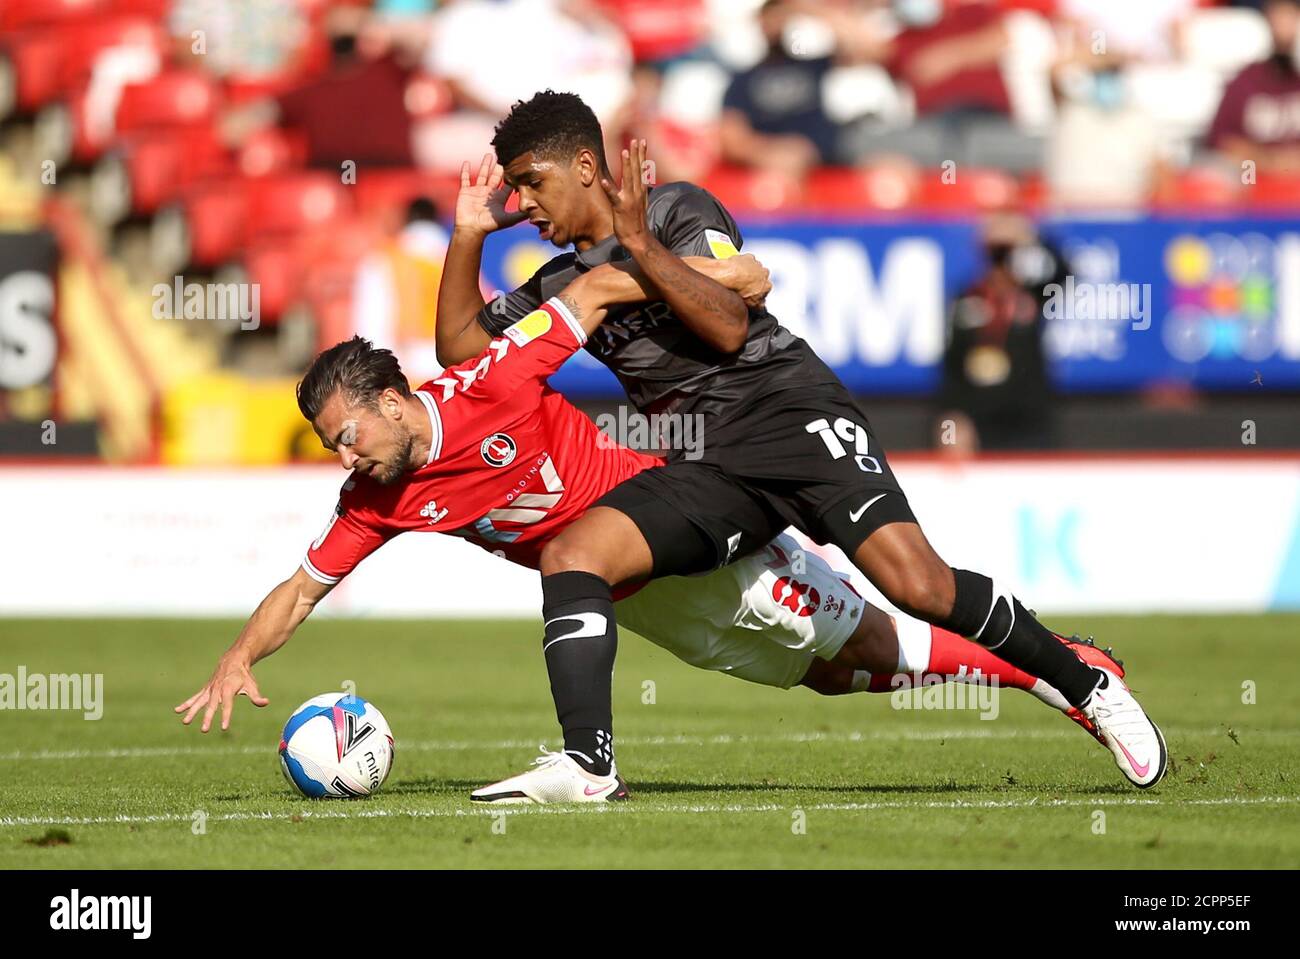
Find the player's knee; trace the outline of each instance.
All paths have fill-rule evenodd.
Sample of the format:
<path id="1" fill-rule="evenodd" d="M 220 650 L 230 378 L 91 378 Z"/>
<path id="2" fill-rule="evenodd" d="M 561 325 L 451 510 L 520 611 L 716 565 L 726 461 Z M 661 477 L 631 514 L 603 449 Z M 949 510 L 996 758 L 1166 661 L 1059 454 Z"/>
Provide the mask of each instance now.
<path id="1" fill-rule="evenodd" d="M 539 569 L 543 575 L 569 571 L 581 571 L 602 575 L 598 558 L 576 538 L 567 537 L 562 533 L 543 548 L 539 561 Z"/>
<path id="2" fill-rule="evenodd" d="M 830 662 L 835 665 L 852 670 L 862 670 L 872 673 L 891 673 L 898 667 L 898 642 L 894 626 L 888 615 L 874 606 L 866 605 L 857 628 Z"/>
<path id="3" fill-rule="evenodd" d="M 950 569 L 940 564 L 913 570 L 900 579 L 889 596 L 890 601 L 912 615 L 930 621 L 944 618 L 951 612 L 954 600 L 954 586 Z"/>
<path id="4" fill-rule="evenodd" d="M 815 658 L 800 684 L 822 695 L 830 696 L 847 694 L 852 691 L 853 669 Z"/>

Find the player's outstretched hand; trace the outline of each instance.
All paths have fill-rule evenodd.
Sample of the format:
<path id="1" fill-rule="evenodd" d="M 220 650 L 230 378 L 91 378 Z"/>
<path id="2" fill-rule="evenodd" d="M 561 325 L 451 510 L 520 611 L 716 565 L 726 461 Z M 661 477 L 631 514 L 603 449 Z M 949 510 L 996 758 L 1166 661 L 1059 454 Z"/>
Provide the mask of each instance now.
<path id="1" fill-rule="evenodd" d="M 646 162 L 647 150 L 646 139 L 633 139 L 629 145 L 629 149 L 622 150 L 622 180 L 618 187 L 605 177 L 601 177 L 600 184 L 612 206 L 615 232 L 620 244 L 629 249 L 649 237 L 646 216 L 648 192 L 647 184 L 649 167 Z"/>
<path id="2" fill-rule="evenodd" d="M 482 158 L 477 174 L 471 183 L 469 161 L 463 163 L 460 174 L 460 187 L 457 197 L 454 220 L 454 228 L 469 230 L 485 234 L 514 225 L 528 217 L 522 212 L 507 212 L 505 206 L 512 191 L 504 181 L 504 169 L 490 152 Z"/>
<path id="3" fill-rule="evenodd" d="M 209 682 L 195 694 L 174 708 L 175 713 L 185 712 L 182 723 L 189 725 L 200 709 L 205 709 L 201 729 L 203 733 L 209 732 L 216 709 L 221 708 L 221 730 L 228 730 L 235 698 L 244 693 L 257 707 L 265 707 L 270 701 L 261 694 L 248 663 L 242 659 L 223 657 Z"/>

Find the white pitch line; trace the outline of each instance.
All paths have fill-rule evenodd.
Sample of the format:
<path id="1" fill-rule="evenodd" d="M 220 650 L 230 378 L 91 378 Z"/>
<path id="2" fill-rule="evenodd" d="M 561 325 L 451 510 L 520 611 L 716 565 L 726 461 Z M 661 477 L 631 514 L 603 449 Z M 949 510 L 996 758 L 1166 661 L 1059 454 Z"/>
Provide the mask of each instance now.
<path id="1" fill-rule="evenodd" d="M 658 807 L 639 806 L 636 802 L 611 804 L 582 804 L 566 806 L 491 806 L 480 808 L 442 810 L 342 810 L 283 812 L 241 812 L 207 816 L 207 822 L 237 822 L 311 820 L 412 819 L 555 814 L 563 815 L 584 814 L 698 814 L 809 811 L 847 812 L 903 809 L 969 810 L 1119 806 L 1228 806 L 1291 805 L 1300 803 L 1300 796 L 1228 797 L 1209 799 L 1167 801 L 1154 798 L 1115 798 L 1027 800 L 933 801 L 918 803 L 895 801 L 780 805 L 776 804 L 747 805 L 723 804 Z M 193 821 L 193 813 L 164 813 L 159 814 L 94 817 L 0 817 L 0 827 L 159 824 Z"/>
<path id="2" fill-rule="evenodd" d="M 1000 740 L 1020 739 L 1041 740 L 1079 738 L 1081 733 L 1065 728 L 1053 730 L 1018 729 L 988 729 L 974 727 L 934 730 L 877 730 L 840 733 L 817 732 L 748 736 L 744 735 L 621 737 L 616 742 L 623 747 L 716 745 L 813 742 L 844 743 L 886 741 Z M 228 755 L 266 755 L 274 750 L 269 746 L 196 745 L 177 747 L 127 747 L 96 750 L 43 750 L 0 753 L 0 761 L 59 760 L 79 760 Z M 535 749 L 540 744 L 536 738 L 489 741 L 471 741 L 437 740 L 408 743 L 398 741 L 397 752 Z M 1222 728 L 1189 729 L 1166 726 L 1166 735 L 1170 737 L 1197 736 L 1224 736 Z M 1300 730 L 1246 730 L 1240 734 L 1248 737 L 1300 737 Z"/>

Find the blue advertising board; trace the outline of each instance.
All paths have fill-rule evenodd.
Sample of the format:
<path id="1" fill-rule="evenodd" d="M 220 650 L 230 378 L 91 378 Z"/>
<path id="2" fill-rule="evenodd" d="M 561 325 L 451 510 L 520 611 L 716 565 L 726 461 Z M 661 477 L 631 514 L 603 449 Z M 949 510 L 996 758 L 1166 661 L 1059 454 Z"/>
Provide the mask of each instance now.
<path id="1" fill-rule="evenodd" d="M 1065 392 L 1121 392 L 1177 382 L 1216 391 L 1300 389 L 1300 219 L 1221 219 L 1145 217 L 1119 220 L 1050 219 L 1039 224 L 1043 236 L 1066 255 L 1070 276 L 1046 309 L 1044 333 L 1054 381 Z M 745 251 L 754 253 L 771 271 L 773 287 L 767 306 L 784 324 L 807 340 L 855 392 L 884 395 L 924 395 L 937 388 L 948 304 L 985 269 L 978 222 L 971 220 L 897 220 L 863 223 L 840 220 L 741 220 Z M 557 250 L 536 240 L 524 227 L 491 236 L 484 257 L 484 277 L 495 289 L 513 289 Z M 555 387 L 575 395 L 618 395 L 621 391 L 612 376 L 586 354 L 579 354 L 552 379 Z"/>

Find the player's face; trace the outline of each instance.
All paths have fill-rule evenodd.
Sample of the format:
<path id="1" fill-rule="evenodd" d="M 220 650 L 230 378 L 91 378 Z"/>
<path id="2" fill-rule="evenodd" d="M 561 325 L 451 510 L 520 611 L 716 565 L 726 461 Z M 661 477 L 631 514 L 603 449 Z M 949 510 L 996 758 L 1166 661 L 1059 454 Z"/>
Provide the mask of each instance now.
<path id="1" fill-rule="evenodd" d="M 591 189 L 600 189 L 595 180 L 594 157 L 589 150 L 581 150 L 570 162 L 540 158 L 531 152 L 520 155 L 505 168 L 505 180 L 517 192 L 520 210 L 538 230 L 540 239 L 561 247 L 574 243 L 581 228 L 590 218 Z"/>
<path id="2" fill-rule="evenodd" d="M 382 485 L 394 484 L 409 469 L 415 440 L 414 434 L 400 417 L 400 398 L 391 390 L 380 396 L 377 410 L 364 405 L 348 406 L 340 394 L 335 393 L 325 405 L 312 425 L 325 448 L 337 453 L 343 468 L 365 474 Z"/>

